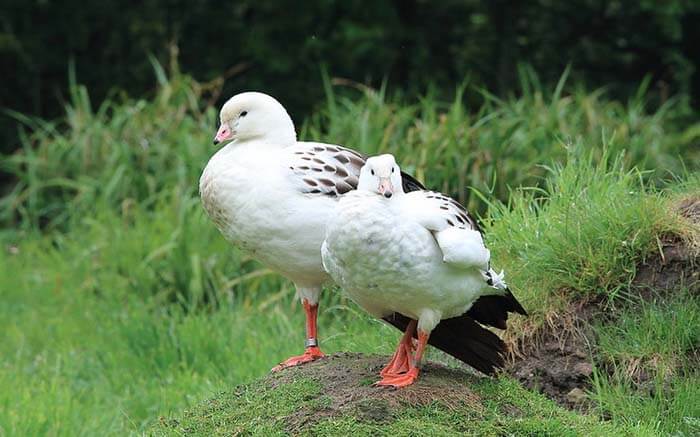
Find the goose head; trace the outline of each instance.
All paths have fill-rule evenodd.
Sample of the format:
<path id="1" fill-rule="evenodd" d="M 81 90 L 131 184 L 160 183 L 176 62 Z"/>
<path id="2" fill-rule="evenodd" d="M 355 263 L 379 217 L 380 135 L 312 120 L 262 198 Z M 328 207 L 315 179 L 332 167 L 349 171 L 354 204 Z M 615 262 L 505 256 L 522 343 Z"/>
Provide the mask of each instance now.
<path id="1" fill-rule="evenodd" d="M 296 134 L 292 120 L 286 110 L 277 100 L 270 96 L 259 92 L 245 92 L 234 96 L 225 103 L 220 112 L 220 125 L 213 141 L 215 145 L 231 141 L 243 142 L 253 140 L 286 146 L 296 142 Z"/>
<path id="2" fill-rule="evenodd" d="M 365 164 L 361 169 L 358 186 L 358 190 L 364 190 L 373 192 L 381 195 L 386 198 L 390 198 L 397 193 L 403 193 L 401 174 L 400 168 L 396 163 L 394 156 L 390 154 L 385 154 L 368 158 Z"/>

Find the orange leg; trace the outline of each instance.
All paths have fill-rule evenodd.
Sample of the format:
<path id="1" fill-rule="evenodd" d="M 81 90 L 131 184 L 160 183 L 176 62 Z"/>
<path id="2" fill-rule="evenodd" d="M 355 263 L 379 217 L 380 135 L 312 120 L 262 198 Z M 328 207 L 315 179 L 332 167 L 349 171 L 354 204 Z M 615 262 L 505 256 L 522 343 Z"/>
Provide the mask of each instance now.
<path id="1" fill-rule="evenodd" d="M 407 326 L 404 334 L 398 345 L 397 349 L 389 363 L 384 367 L 380 373 L 381 377 L 392 376 L 396 376 L 400 374 L 405 373 L 410 369 L 410 357 L 414 350 L 413 337 L 416 329 L 417 321 L 412 319 Z"/>
<path id="2" fill-rule="evenodd" d="M 405 373 L 397 375 L 387 375 L 377 382 L 376 385 L 383 386 L 390 386 L 398 388 L 407 386 L 412 384 L 417 380 L 419 373 L 419 369 L 423 354 L 430 334 L 419 330 L 418 333 L 418 344 L 413 358 L 410 362 L 408 371 Z"/>
<path id="3" fill-rule="evenodd" d="M 308 300 L 304 298 L 303 304 L 306 315 L 306 329 L 307 335 L 305 352 L 301 355 L 291 357 L 273 368 L 272 371 L 275 372 L 285 368 L 295 366 L 314 361 L 325 356 L 318 346 L 317 337 L 317 320 L 318 304 L 309 304 Z"/>

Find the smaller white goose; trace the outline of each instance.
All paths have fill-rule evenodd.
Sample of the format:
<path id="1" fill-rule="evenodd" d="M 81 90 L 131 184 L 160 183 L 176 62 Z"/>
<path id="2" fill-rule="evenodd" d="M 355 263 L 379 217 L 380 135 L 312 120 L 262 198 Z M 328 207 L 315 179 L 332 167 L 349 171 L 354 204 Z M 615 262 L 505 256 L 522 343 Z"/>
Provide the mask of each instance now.
<path id="1" fill-rule="evenodd" d="M 352 299 L 375 317 L 384 318 L 396 313 L 409 318 L 404 335 L 393 358 L 383 370 L 378 385 L 400 387 L 411 384 L 417 379 L 422 355 L 431 333 L 443 319 L 452 319 L 438 330 L 442 343 L 450 343 L 447 332 L 468 353 L 461 356 L 479 355 L 478 359 L 467 358 L 462 360 L 488 373 L 501 365 L 505 346 L 494 334 L 475 323 L 467 312 L 480 297 L 495 295 L 505 304 L 498 303 L 502 312 L 514 311 L 525 315 L 524 310 L 511 294 L 503 280 L 503 273 L 498 274 L 490 268 L 490 252 L 484 245 L 481 234 L 475 222 L 458 202 L 439 193 L 423 190 L 403 193 L 401 173 L 392 154 L 369 158 L 360 173 L 358 188 L 340 199 L 335 214 L 328 224 L 322 250 L 323 267 Z M 418 342 L 414 348 L 416 329 Z M 464 336 L 477 337 L 465 341 Z"/>

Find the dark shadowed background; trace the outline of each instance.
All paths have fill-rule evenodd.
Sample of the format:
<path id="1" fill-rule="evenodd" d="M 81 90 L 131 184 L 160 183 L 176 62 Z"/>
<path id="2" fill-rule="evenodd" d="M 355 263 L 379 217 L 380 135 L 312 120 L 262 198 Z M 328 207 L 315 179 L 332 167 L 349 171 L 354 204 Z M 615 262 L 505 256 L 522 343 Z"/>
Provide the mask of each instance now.
<path id="1" fill-rule="evenodd" d="M 263 90 L 280 98 L 296 117 L 304 116 L 322 96 L 321 69 L 323 65 L 331 75 L 377 86 L 385 79 L 390 86 L 409 93 L 422 92 L 429 86 L 440 92 L 451 93 L 455 85 L 467 81 L 503 95 L 515 87 L 517 64 L 530 63 L 543 81 L 556 81 L 569 63 L 575 79 L 595 87 L 605 85 L 613 95 L 624 96 L 633 91 L 647 74 L 652 78 L 652 93 L 659 99 L 678 94 L 689 95 L 696 104 L 700 95 L 700 76 L 695 65 L 700 56 L 700 1 L 603 1 L 599 0 L 549 1 L 433 1 L 419 0 L 385 2 L 239 0 L 226 2 L 200 0 L 86 1 L 4 0 L 0 22 L 0 62 L 4 84 L 0 89 L 0 107 L 48 118 L 61 114 L 69 82 L 69 64 L 74 63 L 77 82 L 86 85 L 94 102 L 124 91 L 132 96 L 147 95 L 154 87 L 154 76 L 149 54 L 165 65 L 176 47 L 180 70 L 203 82 L 224 76 L 227 80 L 220 100 L 242 90 Z M 0 152 L 9 152 L 18 147 L 16 121 L 2 115 Z"/>

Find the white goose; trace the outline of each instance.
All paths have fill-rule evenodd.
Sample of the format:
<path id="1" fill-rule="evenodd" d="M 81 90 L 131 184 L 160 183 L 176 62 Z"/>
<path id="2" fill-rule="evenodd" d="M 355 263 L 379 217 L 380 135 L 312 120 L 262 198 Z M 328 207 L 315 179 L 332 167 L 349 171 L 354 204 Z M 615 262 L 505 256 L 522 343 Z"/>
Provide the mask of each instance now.
<path id="1" fill-rule="evenodd" d="M 511 294 L 503 280 L 503 273 L 498 274 L 490 268 L 490 254 L 475 223 L 459 203 L 439 193 L 422 190 L 404 193 L 400 170 L 391 154 L 368 158 L 360 174 L 358 189 L 346 195 L 339 201 L 337 210 L 327 225 L 322 251 L 324 267 L 333 278 L 359 305 L 376 317 L 392 319 L 395 312 L 403 316 L 406 331 L 393 358 L 381 373 L 383 378 L 376 384 L 400 387 L 411 384 L 417 379 L 423 352 L 432 332 L 438 333 L 437 345 L 482 371 L 489 372 L 502 365 L 505 346 L 496 335 L 475 323 L 473 319 L 504 329 L 508 310 L 525 314 L 524 309 Z M 480 298 L 489 303 L 487 311 L 471 307 Z M 416 329 L 418 341 L 414 351 Z"/>
<path id="2" fill-rule="evenodd" d="M 200 179 L 200 194 L 204 208 L 224 237 L 268 266 L 293 281 L 306 313 L 306 336 L 305 351 L 302 355 L 290 358 L 274 368 L 275 370 L 312 361 L 323 356 L 318 344 L 316 323 L 319 296 L 323 283 L 329 279 L 322 266 L 320 250 L 325 234 L 325 226 L 335 209 L 338 197 L 356 188 L 365 157 L 357 152 L 337 145 L 309 142 L 298 142 L 292 120 L 281 104 L 270 96 L 255 91 L 234 95 L 220 111 L 220 125 L 213 144 L 226 143 L 209 161 Z M 407 174 L 404 180 L 406 191 L 423 187 Z"/>

